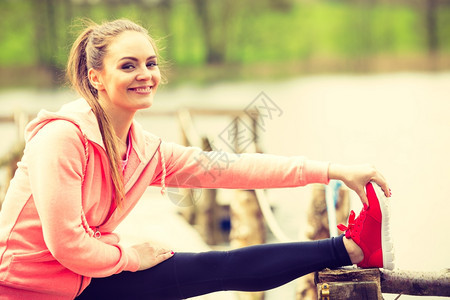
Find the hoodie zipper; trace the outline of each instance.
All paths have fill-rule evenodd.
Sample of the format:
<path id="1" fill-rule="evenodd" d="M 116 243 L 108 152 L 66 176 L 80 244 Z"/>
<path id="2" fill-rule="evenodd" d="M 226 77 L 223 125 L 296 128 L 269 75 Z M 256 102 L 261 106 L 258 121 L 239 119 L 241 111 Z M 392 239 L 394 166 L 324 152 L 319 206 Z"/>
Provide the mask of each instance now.
<path id="1" fill-rule="evenodd" d="M 84 280 L 84 276 L 82 275 L 80 275 L 81 280 L 80 283 L 78 290 L 75 297 L 79 296 L 82 289 Z"/>
<path id="2" fill-rule="evenodd" d="M 94 237 L 97 239 L 100 239 L 101 237 L 101 232 L 99 230 L 99 226 L 97 226 L 94 233 Z"/>
<path id="3" fill-rule="evenodd" d="M 100 239 L 102 235 L 100 230 L 99 229 L 100 227 L 105 225 L 110 219 L 114 212 L 115 212 L 116 208 L 114 201 L 114 199 L 112 199 L 111 203 L 110 203 L 108 211 L 104 220 L 101 224 L 96 226 L 94 232 L 94 236 L 96 239 Z M 103 151 L 103 152 L 106 157 L 106 152 L 103 148 L 103 147 L 98 144 L 97 143 L 92 141 L 92 144 L 96 147 Z M 113 195 L 112 191 L 111 190 L 111 195 Z M 104 175 L 108 175 L 110 174 L 106 174 Z"/>
<path id="4" fill-rule="evenodd" d="M 94 236 L 96 239 L 100 239 L 102 235 L 100 230 L 99 229 L 100 227 L 105 225 L 111 218 L 116 209 L 116 206 L 114 202 L 114 200 L 113 198 L 108 211 L 108 212 L 104 220 L 100 225 L 96 226 L 94 232 Z"/>

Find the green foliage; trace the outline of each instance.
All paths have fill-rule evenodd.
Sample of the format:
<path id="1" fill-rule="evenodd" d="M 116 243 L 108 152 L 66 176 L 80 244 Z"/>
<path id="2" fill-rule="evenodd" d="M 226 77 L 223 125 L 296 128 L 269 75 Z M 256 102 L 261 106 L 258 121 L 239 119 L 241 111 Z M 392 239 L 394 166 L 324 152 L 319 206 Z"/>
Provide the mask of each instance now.
<path id="1" fill-rule="evenodd" d="M 27 66 L 47 64 L 60 68 L 64 67 L 70 46 L 76 36 L 69 28 L 74 19 L 82 17 L 90 18 L 97 22 L 125 17 L 143 24 L 155 38 L 161 38 L 160 45 L 164 50 L 161 54 L 172 64 L 183 66 L 201 66 L 207 63 L 209 51 L 224 52 L 222 63 L 237 64 L 250 64 L 269 62 L 307 61 L 311 59 L 348 59 L 378 55 L 403 55 L 427 53 L 427 35 L 423 8 L 404 1 L 397 3 L 382 1 L 297 1 L 287 0 L 267 1 L 244 0 L 234 3 L 232 8 L 226 0 L 210 2 L 204 11 L 209 14 L 209 19 L 201 19 L 192 0 L 155 2 L 149 1 L 138 1 L 142 4 L 117 1 L 99 1 L 95 4 L 79 4 L 69 1 L 51 1 L 53 12 L 35 0 L 2 0 L 0 4 L 0 45 L 0 66 Z M 450 6 L 442 5 L 437 11 L 437 22 L 438 50 L 442 53 L 450 53 Z M 37 7 L 47 14 L 37 19 Z M 210 22 L 206 29 L 205 20 Z M 224 13 L 227 7 L 229 15 Z"/>
<path id="2" fill-rule="evenodd" d="M 33 25 L 31 22 L 24 22 L 24 20 L 31 20 L 31 5 L 25 1 L 0 1 L 0 55 L 0 66 L 20 66 L 32 64 L 35 60 L 35 54 L 32 45 L 34 44 Z"/>
<path id="3" fill-rule="evenodd" d="M 181 64 L 187 66 L 194 66 L 203 64 L 205 60 L 206 54 L 199 20 L 196 18 L 193 6 L 187 1 L 181 2 L 172 9 L 170 21 L 170 30 L 167 34 L 165 47 L 169 49 L 170 61 L 176 64 Z"/>
<path id="4" fill-rule="evenodd" d="M 424 17 L 419 14 L 411 7 L 384 5 L 374 9 L 373 25 L 372 36 L 374 41 L 373 48 L 377 53 L 393 53 L 397 54 L 408 53 L 416 53 L 426 51 L 426 33 L 423 22 Z"/>

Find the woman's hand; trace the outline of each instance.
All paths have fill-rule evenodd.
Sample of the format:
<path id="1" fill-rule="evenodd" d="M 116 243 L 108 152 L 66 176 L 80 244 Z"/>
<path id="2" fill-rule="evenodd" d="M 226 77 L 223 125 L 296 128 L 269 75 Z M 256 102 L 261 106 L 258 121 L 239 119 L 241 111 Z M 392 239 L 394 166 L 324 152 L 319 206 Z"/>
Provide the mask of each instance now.
<path id="1" fill-rule="evenodd" d="M 365 187 L 368 182 L 373 181 L 379 185 L 382 189 L 386 197 L 390 197 L 391 193 L 388 185 L 385 179 L 380 172 L 378 172 L 374 166 L 367 164 L 361 165 L 357 165 L 349 166 L 337 164 L 330 164 L 329 169 L 329 179 L 335 179 L 343 181 L 346 186 L 351 189 L 355 191 L 361 199 L 362 202 L 368 205 L 368 200 L 365 191 Z"/>
<path id="2" fill-rule="evenodd" d="M 174 255 L 173 251 L 151 246 L 150 243 L 144 243 L 142 244 L 134 245 L 133 248 L 136 249 L 140 258 L 140 262 L 139 271 L 147 269 L 152 267 L 170 258 Z"/>

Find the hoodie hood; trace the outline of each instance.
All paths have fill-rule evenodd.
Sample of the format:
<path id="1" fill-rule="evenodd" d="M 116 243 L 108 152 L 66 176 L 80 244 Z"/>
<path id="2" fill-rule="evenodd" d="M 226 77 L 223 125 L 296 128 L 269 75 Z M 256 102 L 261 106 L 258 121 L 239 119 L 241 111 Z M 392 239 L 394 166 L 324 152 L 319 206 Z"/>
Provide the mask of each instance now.
<path id="1" fill-rule="evenodd" d="M 101 133 L 99 127 L 97 119 L 90 106 L 85 99 L 82 98 L 68 103 L 62 106 L 60 110 L 56 112 L 51 112 L 46 110 L 42 110 L 38 113 L 37 117 L 30 122 L 25 129 L 25 141 L 28 142 L 35 136 L 40 129 L 50 122 L 57 120 L 65 120 L 71 122 L 76 125 L 87 139 L 88 140 L 95 143 L 105 149 Z M 133 147 L 142 163 L 143 162 L 149 161 L 157 150 L 161 142 L 161 138 L 144 131 L 139 123 L 133 120 L 130 131 Z"/>
<path id="2" fill-rule="evenodd" d="M 104 145 L 97 121 L 95 116 L 86 100 L 82 99 L 77 100 L 63 105 L 59 111 L 55 112 L 51 112 L 46 110 L 42 110 L 38 113 L 37 117 L 30 122 L 25 129 L 25 138 L 26 142 L 30 141 L 43 126 L 54 120 L 65 120 L 74 123 L 83 133 L 88 139 L 98 144 L 104 148 Z"/>

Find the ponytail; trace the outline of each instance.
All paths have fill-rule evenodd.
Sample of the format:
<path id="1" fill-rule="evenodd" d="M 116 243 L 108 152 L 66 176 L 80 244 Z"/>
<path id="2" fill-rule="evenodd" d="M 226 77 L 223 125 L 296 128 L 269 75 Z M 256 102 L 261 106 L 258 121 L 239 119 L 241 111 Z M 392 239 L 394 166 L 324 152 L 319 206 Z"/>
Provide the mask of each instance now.
<path id="1" fill-rule="evenodd" d="M 96 116 L 108 159 L 110 170 L 112 183 L 114 187 L 115 203 L 119 208 L 123 201 L 125 195 L 124 190 L 123 176 L 120 166 L 120 155 L 118 149 L 118 139 L 108 116 L 98 100 L 98 92 L 90 83 L 88 76 L 88 68 L 92 67 L 101 70 L 104 54 L 106 50 L 105 44 L 108 36 L 104 37 L 100 46 L 92 45 L 92 35 L 95 30 L 101 29 L 99 25 L 91 23 L 79 36 L 73 45 L 69 56 L 67 68 L 67 76 L 69 81 L 74 88 L 90 105 L 95 116 Z M 88 51 L 94 52 L 90 56 Z"/>

